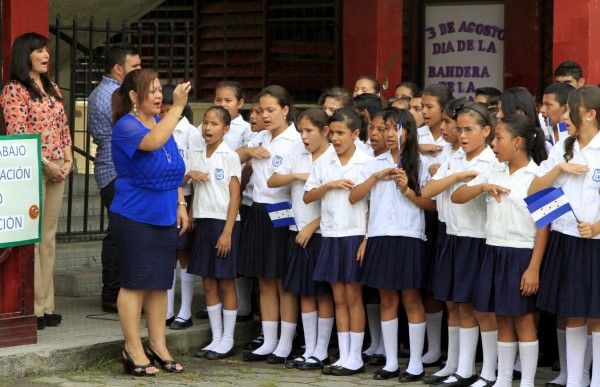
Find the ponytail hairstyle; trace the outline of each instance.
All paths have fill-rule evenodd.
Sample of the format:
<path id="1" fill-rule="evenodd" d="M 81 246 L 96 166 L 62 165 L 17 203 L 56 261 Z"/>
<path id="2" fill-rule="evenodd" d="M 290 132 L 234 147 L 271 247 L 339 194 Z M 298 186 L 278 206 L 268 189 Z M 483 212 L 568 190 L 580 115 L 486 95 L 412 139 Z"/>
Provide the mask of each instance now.
<path id="1" fill-rule="evenodd" d="M 314 108 L 309 108 L 301 113 L 298 118 L 298 123 L 305 118 L 309 120 L 311 124 L 318 128 L 322 133 L 327 125 L 328 125 L 328 121 L 329 117 L 322 109 Z"/>
<path id="2" fill-rule="evenodd" d="M 271 85 L 263 89 L 259 95 L 259 99 L 264 96 L 269 95 L 273 97 L 277 100 L 279 105 L 282 109 L 288 106 L 289 110 L 286 118 L 289 124 L 290 122 L 297 126 L 297 121 L 296 119 L 297 113 L 292 101 L 291 97 L 288 92 L 284 87 L 277 85 Z"/>
<path id="3" fill-rule="evenodd" d="M 11 52 L 10 73 L 10 79 L 23 85 L 27 90 L 31 98 L 35 101 L 41 101 L 42 97 L 41 91 L 31 78 L 29 73 L 32 69 L 32 64 L 30 55 L 34 51 L 48 46 L 48 38 L 34 32 L 30 32 L 21 35 L 16 38 L 13 43 Z M 58 101 L 62 101 L 63 99 L 56 90 L 49 78 L 47 73 L 40 73 L 40 78 L 46 93 L 52 96 Z"/>
<path id="4" fill-rule="evenodd" d="M 502 112 L 505 117 L 512 114 L 519 114 L 519 109 L 524 114 L 530 118 L 536 127 L 541 127 L 538 118 L 537 120 L 538 115 L 536 105 L 533 97 L 527 89 L 523 87 L 515 87 L 503 92 L 500 97 L 500 101 L 502 106 Z"/>
<path id="5" fill-rule="evenodd" d="M 210 111 L 215 111 L 221 118 L 225 127 L 230 126 L 231 120 L 231 116 L 228 110 L 221 106 L 215 106 L 217 105 L 209 107 L 206 111 L 204 115 Z"/>
<path id="6" fill-rule="evenodd" d="M 433 84 L 426 87 L 422 92 L 422 96 L 429 95 L 435 97 L 442 110 L 443 110 L 449 101 L 453 99 L 453 95 L 451 90 L 447 86 L 437 83 L 439 84 Z"/>
<path id="7" fill-rule="evenodd" d="M 143 102 L 138 99 L 142 97 L 149 98 L 149 91 L 152 84 L 158 77 L 158 73 L 151 69 L 137 69 L 128 73 L 125 77 L 121 86 L 113 92 L 112 99 L 113 125 L 121 118 L 127 114 L 133 109 L 134 102 L 130 99 L 129 91 L 136 91 L 138 98 L 137 103 Z"/>
<path id="8" fill-rule="evenodd" d="M 418 145 L 418 134 L 415 119 L 408 109 L 387 108 L 383 112 L 383 118 L 386 123 L 389 119 L 396 125 L 402 122 L 402 126 L 406 131 L 406 137 L 404 141 L 404 150 L 401 156 L 402 166 L 408 177 L 408 185 L 418 196 L 420 193 L 420 183 L 419 174 L 421 166 L 420 155 Z M 397 135 L 402 136 L 401 131 Z"/>
<path id="9" fill-rule="evenodd" d="M 578 89 L 571 91 L 568 98 L 569 116 L 571 121 L 577 129 L 576 133 L 565 140 L 564 145 L 565 153 L 563 156 L 566 162 L 569 162 L 573 157 L 574 142 L 578 137 L 580 128 L 583 122 L 582 113 L 582 108 L 586 111 L 592 110 L 596 110 L 596 121 L 599 127 L 600 125 L 600 87 L 585 85 Z"/>
<path id="10" fill-rule="evenodd" d="M 512 114 L 504 117 L 503 122 L 507 131 L 514 137 L 512 138 L 521 137 L 525 142 L 525 149 L 530 158 L 538 165 L 543 161 L 547 159 L 548 155 L 545 143 L 545 136 L 541 128 L 535 126 L 534 122 L 528 116 L 517 114 Z"/>

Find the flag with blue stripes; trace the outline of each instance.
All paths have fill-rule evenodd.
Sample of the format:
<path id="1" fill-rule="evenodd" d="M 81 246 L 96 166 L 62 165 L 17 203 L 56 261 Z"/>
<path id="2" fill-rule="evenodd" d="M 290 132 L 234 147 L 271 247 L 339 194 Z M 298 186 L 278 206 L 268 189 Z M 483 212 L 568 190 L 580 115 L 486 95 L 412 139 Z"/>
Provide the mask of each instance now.
<path id="1" fill-rule="evenodd" d="M 288 202 L 280 202 L 278 203 L 270 204 L 266 205 L 267 212 L 268 212 L 273 225 L 276 228 L 293 225 L 297 225 L 296 224 L 292 210 L 292 205 Z"/>
<path id="2" fill-rule="evenodd" d="M 556 188 L 547 188 L 536 193 L 524 199 L 531 214 L 538 228 L 541 228 L 549 224 L 569 211 L 573 211 L 561 187 Z"/>
<path id="3" fill-rule="evenodd" d="M 557 124 L 558 132 L 564 134 L 568 134 L 567 131 L 567 126 L 565 122 L 561 122 Z"/>

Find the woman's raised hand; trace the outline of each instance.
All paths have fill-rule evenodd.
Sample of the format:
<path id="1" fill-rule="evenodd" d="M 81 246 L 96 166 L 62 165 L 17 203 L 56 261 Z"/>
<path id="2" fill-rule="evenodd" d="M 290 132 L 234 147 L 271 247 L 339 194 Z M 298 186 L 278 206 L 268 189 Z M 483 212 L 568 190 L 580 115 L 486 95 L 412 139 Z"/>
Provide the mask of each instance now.
<path id="1" fill-rule="evenodd" d="M 188 100 L 188 96 L 191 89 L 191 84 L 189 81 L 184 83 L 178 84 L 175 88 L 173 94 L 173 107 L 180 107 L 182 110 L 187 104 Z"/>

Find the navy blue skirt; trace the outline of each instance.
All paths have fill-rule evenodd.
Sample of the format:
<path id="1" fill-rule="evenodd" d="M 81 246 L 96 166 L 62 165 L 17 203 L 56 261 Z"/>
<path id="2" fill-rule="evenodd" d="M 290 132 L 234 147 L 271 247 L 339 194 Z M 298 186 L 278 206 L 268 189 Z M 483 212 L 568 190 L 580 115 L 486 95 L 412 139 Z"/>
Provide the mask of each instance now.
<path id="1" fill-rule="evenodd" d="M 429 289 L 429 283 L 435 259 L 436 253 L 437 239 L 438 241 L 439 225 L 438 213 L 437 210 L 433 212 L 425 211 L 425 229 L 426 239 L 424 248 L 422 268 L 422 289 Z"/>
<path id="2" fill-rule="evenodd" d="M 429 270 L 429 277 L 427 283 L 427 291 L 433 292 L 432 285 L 434 279 L 434 275 L 437 269 L 437 265 L 438 260 L 443 259 L 439 254 L 447 239 L 446 226 L 445 222 L 438 221 L 438 229 L 434 259 L 430 264 L 431 266 Z"/>
<path id="3" fill-rule="evenodd" d="M 112 235 L 115 241 L 121 265 L 121 287 L 133 290 L 164 290 L 171 289 L 173 282 L 173 276 L 178 230 L 176 225 L 168 226 L 158 226 L 136 221 L 116 213 L 109 211 L 109 219 Z"/>
<path id="4" fill-rule="evenodd" d="M 181 235 L 178 234 L 178 237 L 176 249 L 185 251 L 186 250 L 191 250 L 192 246 L 193 236 L 188 230 Z M 191 201 L 192 197 L 192 195 L 187 195 L 184 197 L 188 207 L 186 208 L 190 208 Z"/>
<path id="5" fill-rule="evenodd" d="M 287 270 L 283 286 L 285 291 L 303 297 L 313 297 L 325 295 L 331 293 L 331 287 L 327 283 L 314 281 L 313 277 L 322 242 L 322 238 L 321 234 L 314 233 L 308 243 L 305 251 L 295 240 L 298 233 L 291 230 L 290 235 L 288 251 L 288 261 Z"/>
<path id="6" fill-rule="evenodd" d="M 481 238 L 460 237 L 452 235 L 448 235 L 445 242 L 436 254 L 436 259 L 434 263 L 434 271 L 431 286 L 435 298 L 444 301 L 451 301 L 459 303 L 471 302 L 475 280 L 477 276 L 479 266 L 484 254 L 485 248 L 485 239 Z"/>
<path id="7" fill-rule="evenodd" d="M 537 308 L 565 317 L 577 317 L 600 318 L 600 240 L 575 237 L 552 231 L 550 235 L 543 262 L 540 278 L 540 287 L 537 300 Z"/>
<path id="8" fill-rule="evenodd" d="M 357 258 L 358 249 L 365 236 L 348 236 L 346 237 L 323 237 L 321 248 L 314 272 L 313 279 L 317 281 L 333 283 L 342 283 L 359 282 L 361 277 L 361 268 Z"/>
<path id="9" fill-rule="evenodd" d="M 382 236 L 369 238 L 367 244 L 361 278 L 362 284 L 376 289 L 401 290 L 406 289 L 419 289 L 422 284 L 422 265 L 424 258 L 425 243 L 421 239 L 409 237 L 395 236 Z"/>
<path id="10" fill-rule="evenodd" d="M 288 244 L 290 231 L 288 227 L 274 228 L 271 221 L 265 204 L 259 203 L 253 203 L 249 210 L 244 224 L 242 230 L 242 238 L 240 244 L 240 254 L 238 254 L 237 267 L 237 271 L 239 276 L 273 279 L 284 279 L 286 272 L 286 264 L 288 252 Z"/>
<path id="11" fill-rule="evenodd" d="M 239 251 L 240 226 L 239 222 L 235 222 L 232 233 L 231 240 L 231 249 L 229 254 L 225 257 L 218 257 L 216 246 L 219 238 L 223 231 L 226 221 L 217 219 L 204 218 L 196 219 L 196 228 L 194 234 L 194 239 L 190 263 L 188 272 L 202 277 L 219 278 L 235 278 L 237 275 L 237 258 Z"/>
<path id="12" fill-rule="evenodd" d="M 521 296 L 520 286 L 522 277 L 529 265 L 533 250 L 526 248 L 515 248 L 486 245 L 485 254 L 480 266 L 474 289 L 473 302 L 474 309 L 481 312 L 494 312 L 498 315 L 505 316 L 522 316 L 535 312 L 536 295 L 525 297 Z"/>

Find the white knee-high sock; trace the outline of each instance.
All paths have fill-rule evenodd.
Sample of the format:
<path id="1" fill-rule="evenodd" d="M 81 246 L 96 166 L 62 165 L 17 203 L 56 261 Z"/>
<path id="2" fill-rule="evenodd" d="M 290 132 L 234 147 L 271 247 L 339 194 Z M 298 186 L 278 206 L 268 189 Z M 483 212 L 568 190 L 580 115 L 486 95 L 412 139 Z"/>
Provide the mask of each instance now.
<path id="1" fill-rule="evenodd" d="M 346 361 L 349 355 L 350 349 L 350 332 L 338 332 L 338 336 L 339 358 L 333 365 L 338 366 L 342 366 Z"/>
<path id="2" fill-rule="evenodd" d="M 206 347 L 202 349 L 206 350 L 214 350 L 219 344 L 222 338 L 223 334 L 223 327 L 222 304 L 220 303 L 213 306 L 207 306 L 207 310 L 212 333 L 212 342 Z"/>
<path id="3" fill-rule="evenodd" d="M 439 371 L 433 374 L 436 376 L 449 376 L 453 374 L 457 371 L 459 358 L 459 334 L 460 328 L 458 327 L 448 326 L 448 344 L 447 359 L 445 367 Z"/>
<path id="4" fill-rule="evenodd" d="M 284 321 L 281 321 L 281 332 L 278 345 L 273 353 L 274 354 L 279 357 L 287 358 L 291 352 L 297 324 Z"/>
<path id="5" fill-rule="evenodd" d="M 600 332 L 593 332 L 592 336 L 593 358 L 592 364 L 593 364 L 592 378 L 590 387 L 600 387 Z"/>
<path id="6" fill-rule="evenodd" d="M 496 370 L 498 354 L 497 340 L 498 336 L 498 330 L 494 331 L 482 332 L 481 333 L 483 356 L 483 362 L 481 371 L 480 376 L 485 379 L 491 381 L 496 381 Z M 513 363 L 514 366 L 514 360 Z"/>
<path id="7" fill-rule="evenodd" d="M 304 332 L 305 346 L 305 351 L 303 355 L 304 359 L 308 359 L 311 355 L 312 356 L 315 350 L 317 342 L 317 334 L 318 314 L 316 310 L 312 312 L 304 313 L 301 314 Z"/>
<path id="8" fill-rule="evenodd" d="M 175 290 L 177 274 L 177 269 L 174 269 L 173 279 L 173 283 L 171 288 L 167 290 L 167 311 L 166 318 L 167 320 L 173 317 L 174 317 L 174 306 Z"/>
<path id="9" fill-rule="evenodd" d="M 334 317 L 330 318 L 318 318 L 317 327 L 317 340 L 315 349 L 312 356 L 322 361 L 328 357 L 328 348 L 330 340 L 332 330 L 334 322 Z M 311 359 L 306 361 L 311 363 L 315 362 Z"/>
<path id="10" fill-rule="evenodd" d="M 386 321 L 381 321 L 381 329 L 387 343 L 384 347 L 385 349 L 386 363 L 383 369 L 390 372 L 394 372 L 398 370 L 399 366 L 398 361 L 397 351 L 398 343 L 398 318 Z"/>
<path id="11" fill-rule="evenodd" d="M 443 312 L 441 311 L 439 312 L 430 314 L 426 314 L 426 330 L 428 346 L 427 347 L 427 353 L 422 356 L 422 362 L 427 364 L 428 363 L 433 363 L 439 360 L 441 353 L 441 328 L 443 317 Z"/>
<path id="12" fill-rule="evenodd" d="M 520 387 L 534 387 L 534 383 L 537 367 L 538 356 L 539 350 L 539 343 L 537 340 L 534 342 L 519 342 L 519 351 L 521 360 L 522 376 Z"/>
<path id="13" fill-rule="evenodd" d="M 587 343 L 587 325 L 570 328 L 566 327 L 566 343 L 567 365 L 568 372 L 567 385 L 569 387 L 578 387 L 582 386 L 583 371 L 584 365 L 585 351 Z"/>
<path id="14" fill-rule="evenodd" d="M 557 335 L 558 351 L 560 368 L 560 372 L 558 376 L 553 380 L 549 383 L 553 383 L 562 385 L 566 385 L 568 375 L 566 353 L 566 330 L 557 329 Z"/>
<path id="15" fill-rule="evenodd" d="M 582 383 L 583 386 L 587 386 L 590 385 L 591 378 L 590 377 L 590 369 L 592 365 L 593 351 L 593 340 L 592 335 L 588 335 L 584 360 Z"/>
<path id="16" fill-rule="evenodd" d="M 381 308 L 380 304 L 366 304 L 366 312 L 371 342 L 369 347 L 363 352 L 369 356 L 375 354 L 379 346 L 381 335 L 381 327 L 380 312 Z"/>
<path id="17" fill-rule="evenodd" d="M 467 378 L 473 375 L 473 366 L 475 359 L 477 344 L 479 337 L 479 326 L 469 328 L 460 328 L 459 335 L 460 346 L 458 367 L 456 373 L 463 378 Z"/>
<path id="18" fill-rule="evenodd" d="M 342 366 L 348 369 L 355 370 L 360 368 L 364 364 L 362 360 L 361 353 L 364 337 L 364 332 L 350 332 L 350 348 L 347 360 L 343 364 Z"/>
<path id="19" fill-rule="evenodd" d="M 512 387 L 513 369 L 518 347 L 517 342 L 497 342 L 498 352 L 498 375 L 494 387 Z"/>
<path id="20" fill-rule="evenodd" d="M 236 286 L 238 305 L 238 314 L 242 316 L 246 316 L 252 313 L 251 306 L 251 300 L 252 288 L 253 282 L 251 278 L 243 277 L 237 277 L 236 280 Z"/>
<path id="21" fill-rule="evenodd" d="M 237 314 L 237 310 L 227 310 L 223 309 L 223 335 L 221 340 L 218 346 L 214 350 L 215 352 L 223 354 L 227 353 L 233 348 L 234 344 L 234 334 Z"/>
<path id="22" fill-rule="evenodd" d="M 422 373 L 423 369 L 422 356 L 426 331 L 426 322 L 414 324 L 410 323 L 408 324 L 409 328 L 410 356 L 409 363 L 406 371 L 414 375 L 418 375 Z"/>
<path id="23" fill-rule="evenodd" d="M 278 343 L 277 338 L 278 329 L 279 321 L 262 321 L 262 329 L 264 341 L 262 346 L 253 351 L 254 354 L 261 355 L 267 355 L 272 353 L 276 348 Z"/>
<path id="24" fill-rule="evenodd" d="M 183 320 L 187 320 L 191 318 L 191 307 L 193 299 L 194 291 L 195 279 L 195 275 L 187 272 L 187 269 L 181 269 L 180 273 L 181 289 L 181 304 L 179 312 L 177 318 Z"/>

